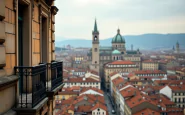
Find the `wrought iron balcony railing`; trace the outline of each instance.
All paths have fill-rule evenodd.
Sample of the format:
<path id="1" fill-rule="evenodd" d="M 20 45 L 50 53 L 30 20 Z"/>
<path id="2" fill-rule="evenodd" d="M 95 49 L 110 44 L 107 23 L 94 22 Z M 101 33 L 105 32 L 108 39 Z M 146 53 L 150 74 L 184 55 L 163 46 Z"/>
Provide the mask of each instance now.
<path id="1" fill-rule="evenodd" d="M 19 83 L 20 81 L 19 88 L 20 92 L 19 101 L 17 105 L 17 108 L 32 108 L 38 104 L 40 102 L 46 97 L 46 64 L 41 64 L 41 65 L 30 67 L 18 66 L 20 67 L 14 67 L 15 73 L 15 74 L 19 76 L 20 78 Z"/>
<path id="2" fill-rule="evenodd" d="M 19 93 L 20 91 L 19 101 L 17 105 L 17 108 L 32 108 L 34 107 L 46 97 L 46 91 L 52 91 L 63 83 L 63 62 L 52 62 L 48 64 L 41 64 L 37 66 L 29 67 L 22 66 L 14 67 L 15 73 L 17 75 L 20 77 L 19 84 Z"/>
<path id="3" fill-rule="evenodd" d="M 63 62 L 51 62 L 53 63 L 48 63 L 47 66 L 48 69 L 47 70 L 48 75 L 47 76 L 47 85 L 46 83 L 47 87 L 47 91 L 51 91 L 53 90 L 57 87 L 63 83 Z"/>

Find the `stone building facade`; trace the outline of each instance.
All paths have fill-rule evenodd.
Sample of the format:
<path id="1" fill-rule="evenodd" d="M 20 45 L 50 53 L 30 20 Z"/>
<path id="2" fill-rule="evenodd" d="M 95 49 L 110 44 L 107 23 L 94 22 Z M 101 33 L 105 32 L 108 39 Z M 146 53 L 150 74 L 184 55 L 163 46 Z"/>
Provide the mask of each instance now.
<path id="1" fill-rule="evenodd" d="M 159 63 L 157 61 L 151 60 L 146 60 L 142 62 L 142 70 L 158 70 L 159 68 Z"/>
<path id="2" fill-rule="evenodd" d="M 49 77 L 49 81 L 52 77 L 57 77 L 50 74 L 51 73 L 46 73 L 47 67 L 45 63 L 51 63 L 52 60 L 55 60 L 55 16 L 58 10 L 54 4 L 54 0 L 0 0 L 0 98 L 0 114 L 5 114 L 5 113 L 13 115 L 17 113 L 17 114 L 22 115 L 31 115 L 46 114 L 53 115 L 54 103 L 54 96 L 57 92 L 53 86 L 62 87 L 62 81 L 56 85 L 52 85 L 52 90 L 46 90 L 46 77 Z M 56 63 L 62 68 L 62 64 L 57 62 Z M 43 92 L 43 97 L 39 94 Z M 52 70 L 56 70 L 58 66 Z M 60 78 L 63 76 L 56 76 Z M 40 98 L 36 97 L 40 95 Z M 51 94 L 50 96 L 47 94 Z"/>

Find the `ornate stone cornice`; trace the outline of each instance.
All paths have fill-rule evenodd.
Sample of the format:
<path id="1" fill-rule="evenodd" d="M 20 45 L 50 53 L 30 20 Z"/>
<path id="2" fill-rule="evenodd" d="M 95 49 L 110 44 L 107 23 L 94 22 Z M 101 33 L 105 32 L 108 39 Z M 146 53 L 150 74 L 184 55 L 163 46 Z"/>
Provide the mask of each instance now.
<path id="1" fill-rule="evenodd" d="M 55 6 L 51 6 L 51 13 L 55 15 L 57 14 L 58 10 L 59 9 Z"/>
<path id="2" fill-rule="evenodd" d="M 45 0 L 45 3 L 49 6 L 51 6 L 54 0 Z"/>

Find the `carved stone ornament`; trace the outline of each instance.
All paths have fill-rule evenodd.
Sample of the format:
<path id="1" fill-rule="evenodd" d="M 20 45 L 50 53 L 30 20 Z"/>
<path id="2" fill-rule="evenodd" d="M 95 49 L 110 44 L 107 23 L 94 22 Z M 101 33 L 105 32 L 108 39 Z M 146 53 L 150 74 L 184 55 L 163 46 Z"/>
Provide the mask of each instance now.
<path id="1" fill-rule="evenodd" d="M 17 0 L 13 0 L 13 8 L 15 12 L 17 9 Z"/>
<path id="2" fill-rule="evenodd" d="M 34 20 L 34 0 L 32 0 L 32 17 Z"/>

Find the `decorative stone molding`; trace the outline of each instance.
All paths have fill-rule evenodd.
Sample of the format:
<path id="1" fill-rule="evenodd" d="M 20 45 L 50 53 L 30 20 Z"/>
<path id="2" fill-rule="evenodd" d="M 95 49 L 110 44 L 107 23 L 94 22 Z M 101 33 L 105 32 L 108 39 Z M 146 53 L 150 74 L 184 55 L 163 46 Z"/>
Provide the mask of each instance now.
<path id="1" fill-rule="evenodd" d="M 55 6 L 51 6 L 51 13 L 55 15 L 57 14 L 58 10 L 59 9 Z"/>
<path id="2" fill-rule="evenodd" d="M 34 20 L 34 0 L 32 0 L 32 17 Z"/>
<path id="3" fill-rule="evenodd" d="M 54 0 L 45 0 L 45 3 L 49 6 L 51 6 Z"/>
<path id="4" fill-rule="evenodd" d="M 17 9 L 17 0 L 13 0 L 13 8 L 15 12 Z"/>
<path id="5" fill-rule="evenodd" d="M 39 14 L 38 18 L 40 25 L 42 22 L 42 7 L 40 3 L 38 7 L 39 7 Z"/>
<path id="6" fill-rule="evenodd" d="M 49 12 L 48 15 L 49 16 L 48 20 L 49 24 L 49 29 L 51 27 L 50 23 L 51 19 L 51 12 Z"/>

